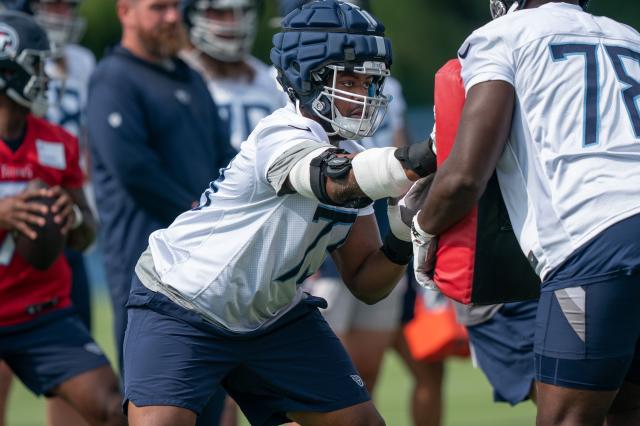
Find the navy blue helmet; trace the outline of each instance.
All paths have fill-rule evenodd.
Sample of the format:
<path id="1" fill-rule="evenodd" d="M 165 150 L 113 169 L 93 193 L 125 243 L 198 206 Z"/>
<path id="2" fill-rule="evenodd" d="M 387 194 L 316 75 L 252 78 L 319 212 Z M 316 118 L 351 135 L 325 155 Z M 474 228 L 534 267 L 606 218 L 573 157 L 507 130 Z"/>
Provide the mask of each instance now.
<path id="1" fill-rule="evenodd" d="M 182 15 L 189 33 L 190 40 L 197 49 L 216 59 L 227 62 L 234 62 L 242 60 L 251 52 L 255 38 L 257 27 L 258 12 L 262 5 L 262 0 L 182 0 L 181 5 Z M 232 14 L 233 19 L 225 19 L 223 15 Z"/>
<path id="2" fill-rule="evenodd" d="M 513 5 L 515 3 L 517 3 L 519 9 L 523 9 L 526 6 L 527 0 L 490 0 L 490 10 L 492 18 L 495 19 L 502 16 L 506 14 Z M 586 8 L 587 4 L 590 0 L 580 0 L 579 4 L 583 9 Z"/>
<path id="3" fill-rule="evenodd" d="M 34 19 L 25 13 L 6 10 L 0 13 L 0 90 L 17 103 L 32 110 L 35 114 L 42 115 L 46 110 L 46 101 L 47 79 L 44 69 L 46 61 L 50 54 L 49 40 L 45 31 L 38 25 Z"/>
<path id="4" fill-rule="evenodd" d="M 83 0 L 0 0 L 4 9 L 23 12 L 34 16 L 39 25 L 43 27 L 48 35 L 54 54 L 62 54 L 62 48 L 69 43 L 77 43 L 84 34 L 86 27 L 86 21 L 78 13 L 78 8 Z M 52 8 L 49 6 L 57 6 L 61 3 L 65 4 L 70 8 L 70 13 L 62 13 L 58 12 L 56 7 Z"/>
<path id="5" fill-rule="evenodd" d="M 297 106 L 313 113 L 333 129 L 333 134 L 348 139 L 358 139 L 373 134 L 383 119 L 389 99 L 382 94 L 384 81 L 389 72 L 392 61 L 391 42 L 384 35 L 384 25 L 369 13 L 352 4 L 336 0 L 323 0 L 311 2 L 295 9 L 282 20 L 282 31 L 274 36 L 270 57 L 278 73 L 278 81 L 290 98 Z M 359 96 L 336 88 L 336 75 L 343 71 L 371 76 L 373 80 L 367 96 Z M 343 117 L 335 106 L 335 99 L 356 103 L 362 111 L 360 118 Z"/>
<path id="6" fill-rule="evenodd" d="M 280 18 L 285 16 L 295 9 L 296 9 L 313 0 L 279 0 L 279 8 Z M 370 6 L 370 0 L 352 0 L 348 2 L 368 11 L 371 11 Z"/>

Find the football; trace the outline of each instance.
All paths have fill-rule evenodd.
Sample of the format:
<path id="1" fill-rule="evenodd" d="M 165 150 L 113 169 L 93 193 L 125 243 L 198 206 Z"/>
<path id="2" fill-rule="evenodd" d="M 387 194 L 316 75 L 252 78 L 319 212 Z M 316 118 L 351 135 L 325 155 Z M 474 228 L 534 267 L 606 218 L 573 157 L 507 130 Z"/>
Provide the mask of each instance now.
<path id="1" fill-rule="evenodd" d="M 60 233 L 61 228 L 60 224 L 55 223 L 53 214 L 49 210 L 45 217 L 45 224 L 42 226 L 29 225 L 37 232 L 37 237 L 34 241 L 18 231 L 15 236 L 16 250 L 30 265 L 39 270 L 46 270 L 51 266 L 61 253 L 65 245 L 66 237 Z M 51 207 L 56 200 L 51 197 L 39 197 L 31 199 L 29 202 L 37 202 Z"/>

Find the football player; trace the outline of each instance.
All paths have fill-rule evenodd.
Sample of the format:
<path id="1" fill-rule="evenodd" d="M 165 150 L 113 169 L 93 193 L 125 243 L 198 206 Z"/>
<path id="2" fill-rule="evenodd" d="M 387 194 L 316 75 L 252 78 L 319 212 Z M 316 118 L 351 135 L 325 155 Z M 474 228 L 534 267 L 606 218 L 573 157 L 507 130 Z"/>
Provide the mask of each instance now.
<path id="1" fill-rule="evenodd" d="M 80 162 L 83 172 L 88 173 L 87 160 L 88 154 L 84 131 L 85 111 L 89 78 L 95 66 L 95 58 L 89 50 L 77 44 L 82 36 L 86 25 L 85 20 L 77 14 L 81 0 L 2 0 L 4 7 L 11 10 L 16 10 L 35 15 L 36 20 L 46 31 L 51 44 L 52 54 L 46 65 L 46 72 L 49 77 L 47 95 L 48 102 L 45 115 L 47 120 L 64 128 L 79 139 L 80 146 Z M 72 272 L 72 297 L 73 305 L 80 315 L 87 328 L 91 331 L 90 287 L 82 253 L 67 247 L 65 254 Z M 64 409 L 63 404 L 53 397 L 47 400 L 48 417 L 52 425 L 58 424 L 57 418 L 64 424 L 69 425 L 72 412 Z M 94 205 L 91 186 L 86 182 L 84 188 L 90 207 Z"/>
<path id="2" fill-rule="evenodd" d="M 261 6 L 261 0 L 182 0 L 182 13 L 189 35 L 191 47 L 181 53 L 181 58 L 203 75 L 218 106 L 221 119 L 227 124 L 232 146 L 237 150 L 260 120 L 286 104 L 286 98 L 278 88 L 270 73 L 270 67 L 253 57 L 251 53 L 257 28 L 258 13 Z"/>
<path id="3" fill-rule="evenodd" d="M 394 288 L 410 258 L 408 228 L 398 219 L 382 245 L 370 204 L 373 199 L 402 195 L 419 176 L 433 171 L 434 159 L 427 159 L 427 147 L 421 143 L 408 149 L 377 148 L 364 151 L 350 139 L 372 136 L 382 120 L 388 100 L 381 92 L 391 64 L 391 45 L 379 20 L 348 3 L 330 0 L 304 5 L 284 20 L 282 31 L 274 36 L 271 57 L 284 90 L 293 102 L 259 122 L 236 156 L 204 193 L 199 206 L 179 216 L 169 228 L 154 232 L 137 265 L 129 301 L 129 320 L 125 342 L 125 389 L 130 425 L 191 425 L 217 385 L 222 384 L 253 424 L 278 424 L 289 419 L 302 424 L 378 425 L 383 423 L 350 359 L 317 309 L 326 302 L 305 293 L 299 285 L 321 265 L 328 252 L 334 257 L 346 284 L 357 297 L 370 304 L 379 301 Z"/>
<path id="4" fill-rule="evenodd" d="M 18 251 L 18 232 L 32 239 L 37 237 L 36 227 L 44 226 L 47 207 L 30 199 L 36 197 L 54 197 L 51 211 L 70 247 L 83 251 L 95 237 L 95 224 L 82 191 L 83 175 L 79 165 L 79 150 L 76 138 L 61 128 L 38 117 L 30 111 L 42 111 L 47 102 L 45 94 L 47 83 L 44 70 L 49 54 L 49 44 L 46 33 L 26 14 L 6 10 L 0 14 L 0 85 L 2 89 L 0 96 L 0 188 L 0 226 L 2 233 L 0 264 L 0 357 L 30 390 L 39 395 L 63 397 L 87 422 L 94 424 L 126 424 L 119 407 L 118 381 L 107 360 L 72 307 L 70 296 L 71 274 L 65 257 L 59 254 L 51 266 L 44 269 L 30 265 L 28 255 Z M 31 189 L 30 183 L 35 180 L 44 183 L 49 189 Z M 51 250 L 51 247 L 36 247 L 37 250 Z"/>
<path id="5" fill-rule="evenodd" d="M 633 29 L 604 17 L 596 17 L 584 11 L 587 1 L 514 1 L 490 1 L 495 14 L 510 12 L 475 31 L 458 50 L 467 97 L 456 141 L 450 156 L 438 172 L 422 210 L 414 219 L 413 233 L 417 280 L 432 286 L 433 249 L 436 236 L 459 221 L 476 202 L 496 167 L 501 188 L 514 230 L 525 255 L 542 280 L 542 291 L 538 306 L 534 344 L 538 408 L 537 423 L 595 425 L 640 423 L 640 375 L 638 345 L 640 334 L 640 200 L 638 167 L 640 163 L 640 113 L 636 99 L 640 89 L 640 34 Z"/>

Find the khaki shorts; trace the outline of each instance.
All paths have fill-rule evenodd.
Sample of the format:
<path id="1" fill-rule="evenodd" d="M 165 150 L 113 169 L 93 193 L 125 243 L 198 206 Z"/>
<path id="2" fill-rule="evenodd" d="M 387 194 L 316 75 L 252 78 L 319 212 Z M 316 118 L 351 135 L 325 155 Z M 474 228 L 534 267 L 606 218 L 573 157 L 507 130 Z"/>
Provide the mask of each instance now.
<path id="1" fill-rule="evenodd" d="M 323 298 L 328 302 L 328 308 L 321 311 L 325 319 L 336 334 L 344 334 L 352 330 L 383 331 L 392 331 L 399 327 L 401 318 L 403 298 L 406 288 L 406 276 L 403 276 L 399 283 L 386 298 L 373 305 L 367 305 L 354 297 L 343 282 L 338 278 L 321 278 L 314 280 L 309 280 L 305 285 L 305 290 L 315 296 Z"/>

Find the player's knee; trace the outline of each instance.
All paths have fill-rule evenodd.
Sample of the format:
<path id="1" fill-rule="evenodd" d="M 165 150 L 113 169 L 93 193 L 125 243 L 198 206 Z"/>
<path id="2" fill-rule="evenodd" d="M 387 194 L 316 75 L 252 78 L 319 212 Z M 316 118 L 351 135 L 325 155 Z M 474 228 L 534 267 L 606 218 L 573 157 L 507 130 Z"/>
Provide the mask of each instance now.
<path id="1" fill-rule="evenodd" d="M 365 412 L 358 416 L 358 419 L 353 423 L 349 423 L 355 426 L 386 426 L 385 421 L 373 405 L 368 408 Z"/>
<path id="2" fill-rule="evenodd" d="M 382 417 L 376 412 L 375 414 L 370 417 L 372 418 L 367 419 L 363 419 L 362 421 L 358 423 L 358 426 L 386 426 L 386 423 Z"/>
<path id="3" fill-rule="evenodd" d="M 127 420 L 122 409 L 122 396 L 117 385 L 117 384 L 105 388 L 99 401 L 92 411 L 92 424 L 107 426 L 118 426 L 127 425 Z"/>
<path id="4" fill-rule="evenodd" d="M 102 403 L 99 409 L 95 414 L 95 424 L 106 426 L 120 426 L 127 425 L 127 421 L 122 410 L 122 398 L 119 393 L 112 395 Z"/>

